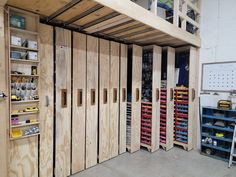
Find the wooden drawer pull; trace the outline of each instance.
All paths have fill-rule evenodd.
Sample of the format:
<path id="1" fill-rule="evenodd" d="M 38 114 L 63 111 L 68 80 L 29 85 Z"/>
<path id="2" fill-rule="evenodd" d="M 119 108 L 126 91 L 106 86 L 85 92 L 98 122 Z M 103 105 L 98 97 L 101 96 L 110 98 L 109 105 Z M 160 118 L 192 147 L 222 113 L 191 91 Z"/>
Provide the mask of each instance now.
<path id="1" fill-rule="evenodd" d="M 91 89 L 91 105 L 95 105 L 96 101 L 96 93 L 95 89 Z"/>
<path id="2" fill-rule="evenodd" d="M 170 90 L 170 101 L 173 101 L 174 97 L 174 91 L 172 87 Z"/>
<path id="3" fill-rule="evenodd" d="M 61 92 L 61 106 L 62 108 L 66 108 L 67 106 L 67 89 L 62 89 Z"/>
<path id="4" fill-rule="evenodd" d="M 159 94 L 159 88 L 156 88 L 156 102 L 158 102 L 160 97 Z"/>
<path id="5" fill-rule="evenodd" d="M 196 96 L 196 92 L 194 88 L 192 88 L 192 101 L 194 101 Z"/>
<path id="6" fill-rule="evenodd" d="M 124 88 L 122 88 L 122 102 L 125 102 L 126 100 L 126 89 Z"/>
<path id="7" fill-rule="evenodd" d="M 107 104 L 107 94 L 108 96 L 107 90 L 105 87 L 103 90 L 103 104 Z"/>
<path id="8" fill-rule="evenodd" d="M 140 98 L 139 88 L 136 88 L 136 102 L 138 102 Z"/>
<path id="9" fill-rule="evenodd" d="M 77 106 L 80 107 L 83 105 L 83 90 L 82 89 L 78 89 L 77 96 Z"/>
<path id="10" fill-rule="evenodd" d="M 113 103 L 117 103 L 117 88 L 113 88 Z"/>

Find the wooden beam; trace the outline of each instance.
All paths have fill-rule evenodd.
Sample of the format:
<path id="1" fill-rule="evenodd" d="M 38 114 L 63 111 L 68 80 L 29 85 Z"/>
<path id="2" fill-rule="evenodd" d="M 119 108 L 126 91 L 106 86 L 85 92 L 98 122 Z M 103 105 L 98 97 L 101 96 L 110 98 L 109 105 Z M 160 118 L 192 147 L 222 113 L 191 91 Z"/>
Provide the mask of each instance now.
<path id="1" fill-rule="evenodd" d="M 165 33 L 173 37 L 191 44 L 195 46 L 200 47 L 201 43 L 201 41 L 199 37 L 193 35 L 188 33 L 189 32 L 184 31 L 170 23 L 158 17 L 134 3 L 130 1 L 126 1 L 122 0 L 115 3 L 113 1 L 107 0 L 93 0 L 105 6 L 115 10 L 120 13 L 128 16 L 136 20 Z"/>

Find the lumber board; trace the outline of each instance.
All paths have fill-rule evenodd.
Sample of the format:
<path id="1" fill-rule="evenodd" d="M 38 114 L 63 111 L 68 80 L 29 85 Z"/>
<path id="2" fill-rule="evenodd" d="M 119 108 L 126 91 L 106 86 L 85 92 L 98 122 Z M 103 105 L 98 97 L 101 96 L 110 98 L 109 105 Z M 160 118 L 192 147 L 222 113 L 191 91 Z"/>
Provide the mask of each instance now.
<path id="1" fill-rule="evenodd" d="M 89 23 L 93 21 L 103 17 L 113 12 L 113 10 L 109 8 L 105 7 L 102 8 L 96 11 L 81 19 L 74 23 L 75 24 L 81 26 Z"/>
<path id="2" fill-rule="evenodd" d="M 40 82 L 41 88 L 39 89 L 39 93 L 41 100 L 39 104 L 40 110 L 39 118 L 40 116 L 40 158 L 39 156 L 40 162 L 40 175 L 46 177 L 51 177 L 53 174 L 53 145 L 54 115 L 54 96 L 53 67 L 53 61 L 54 57 L 53 44 L 54 46 L 53 37 L 53 27 L 44 24 L 40 24 L 39 27 L 40 52 Z"/>
<path id="3" fill-rule="evenodd" d="M 106 40 L 100 39 L 99 42 L 99 71 L 99 116 L 99 163 L 103 162 L 109 159 L 110 159 L 110 128 L 109 130 L 110 124 L 109 109 L 110 97 L 109 93 L 110 87 L 109 88 L 110 72 L 110 54 L 109 56 L 110 50 L 110 42 Z"/>
<path id="4" fill-rule="evenodd" d="M 85 169 L 85 131 L 86 109 L 86 35 L 79 33 L 74 32 L 73 35 L 73 75 L 72 73 L 73 81 L 73 94 L 72 99 L 73 97 L 73 101 L 72 109 L 73 107 L 72 118 L 72 155 L 72 162 L 71 166 L 72 174 L 79 172 Z"/>
<path id="5" fill-rule="evenodd" d="M 119 55 L 120 47 L 119 43 L 115 42 L 110 42 L 110 81 L 109 98 L 110 100 L 109 105 L 109 109 L 110 127 L 109 125 L 110 133 L 110 158 L 116 157 L 118 154 L 119 149 L 118 147 L 119 135 L 118 131 L 119 111 L 119 95 L 118 97 L 119 89 Z"/>
<path id="6" fill-rule="evenodd" d="M 98 38 L 93 37 L 91 36 L 87 36 L 87 98 L 86 129 L 86 168 L 92 167 L 93 166 L 97 164 L 97 158 L 98 132 Z"/>
<path id="7" fill-rule="evenodd" d="M 170 47 L 167 47 L 167 104 L 166 108 L 167 112 L 166 117 L 166 128 L 167 126 L 166 133 L 166 149 L 167 151 L 173 148 L 173 138 L 174 120 L 174 99 L 170 99 L 173 98 L 175 83 L 174 74 L 175 76 L 175 49 Z"/>
<path id="8" fill-rule="evenodd" d="M 11 177 L 38 177 L 38 136 L 34 137 L 23 139 L 12 141 L 10 142 L 9 157 L 9 167 L 8 176 Z"/>
<path id="9" fill-rule="evenodd" d="M 160 122 L 160 102 L 159 98 L 157 101 L 157 97 L 159 97 L 161 85 L 161 66 L 162 52 L 162 48 L 157 46 L 153 46 L 153 76 L 152 82 L 153 80 L 152 86 L 153 90 L 152 91 L 152 136 L 151 143 L 152 141 L 151 147 L 151 151 L 153 152 L 159 149 L 160 144 L 159 146 Z"/>
<path id="10" fill-rule="evenodd" d="M 119 127 L 119 154 L 126 152 L 126 123 L 127 97 L 127 61 L 128 63 L 127 54 L 127 45 L 124 44 L 120 44 L 120 102 Z"/>
<path id="11" fill-rule="evenodd" d="M 9 100 L 7 99 L 3 101 L 0 101 L 0 110 L 1 114 L 0 125 L 0 148 L 1 146 L 0 157 L 1 157 L 0 166 L 1 175 L 6 176 L 7 176 L 7 172 L 8 166 L 7 168 L 8 160 L 8 139 L 9 134 L 6 132 L 10 131 L 8 130 L 9 112 Z M 5 49 L 5 38 L 7 37 L 3 30 L 7 31 L 7 27 L 5 30 L 4 21 L 4 12 L 3 8 L 0 7 L 0 41 L 2 41 L 0 44 L 0 91 L 2 91 L 6 94 L 9 95 L 8 90 L 8 85 L 7 76 L 8 72 L 7 67 L 8 69 L 8 63 L 7 61 L 8 57 L 6 57 L 7 52 Z"/>
<path id="12" fill-rule="evenodd" d="M 70 166 L 71 158 L 70 160 L 71 148 L 71 31 L 56 27 L 56 44 L 55 42 L 56 47 L 56 103 L 56 120 L 55 125 L 56 123 L 55 142 L 55 177 L 64 177 L 70 175 Z"/>
<path id="13" fill-rule="evenodd" d="M 189 53 L 190 51 L 189 60 L 189 107 L 188 130 L 188 150 L 189 150 L 193 149 L 196 143 L 197 139 L 196 134 L 197 136 L 195 129 L 197 130 L 197 122 L 198 122 L 196 113 L 198 112 L 197 100 L 197 83 L 198 79 L 197 75 L 198 67 L 195 66 L 198 66 L 198 56 L 197 49 L 193 47 L 190 47 Z M 195 97 L 194 99 L 192 98 Z"/>
<path id="14" fill-rule="evenodd" d="M 82 1 L 73 7 L 69 10 L 63 13 L 56 18 L 58 20 L 64 21 L 68 21 L 74 17 L 78 16 L 83 13 L 85 12 L 96 5 L 97 3 L 93 1 L 89 0 L 84 0 Z"/>
<path id="15" fill-rule="evenodd" d="M 131 143 L 130 152 L 132 153 L 138 151 L 140 148 L 140 136 L 141 116 L 141 96 L 142 68 L 142 47 L 136 45 L 132 45 L 133 50 L 132 63 L 132 106 L 131 125 Z"/>

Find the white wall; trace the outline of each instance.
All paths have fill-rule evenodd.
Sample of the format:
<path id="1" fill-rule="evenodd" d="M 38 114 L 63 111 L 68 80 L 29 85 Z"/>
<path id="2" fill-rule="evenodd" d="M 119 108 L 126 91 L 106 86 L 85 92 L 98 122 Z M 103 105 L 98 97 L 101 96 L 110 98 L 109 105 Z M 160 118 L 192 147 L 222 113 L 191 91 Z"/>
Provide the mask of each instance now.
<path id="1" fill-rule="evenodd" d="M 232 61 L 236 61 L 236 9 L 235 11 L 236 5 L 236 0 L 202 0 L 201 25 L 201 29 L 200 33 L 202 42 L 202 46 L 200 50 L 200 64 L 205 63 L 217 62 Z M 225 93 L 219 93 L 219 95 L 214 96 L 212 92 L 211 95 L 205 96 L 207 95 L 201 95 L 201 104 L 207 106 L 216 106 L 217 101 L 220 99 L 227 99 L 229 94 Z M 201 77 L 201 71 L 199 71 L 200 79 Z M 236 77 L 235 80 L 236 83 Z"/>

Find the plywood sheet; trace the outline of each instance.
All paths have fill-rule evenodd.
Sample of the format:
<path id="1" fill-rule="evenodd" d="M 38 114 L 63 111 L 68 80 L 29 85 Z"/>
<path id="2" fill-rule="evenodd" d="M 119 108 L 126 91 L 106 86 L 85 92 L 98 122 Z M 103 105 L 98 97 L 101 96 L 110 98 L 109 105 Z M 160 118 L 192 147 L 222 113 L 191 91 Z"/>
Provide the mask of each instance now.
<path id="1" fill-rule="evenodd" d="M 70 168 L 71 136 L 71 31 L 60 28 L 56 28 L 56 91 L 56 117 L 55 122 L 56 126 L 55 139 L 56 137 L 55 144 L 55 177 L 64 177 L 70 175 Z"/>
<path id="2" fill-rule="evenodd" d="M 39 93 L 41 100 L 39 104 L 40 110 L 40 138 L 40 158 L 39 156 L 40 162 L 40 175 L 46 177 L 51 177 L 53 174 L 53 143 L 54 115 L 54 99 L 53 94 L 54 96 L 53 67 L 53 59 L 54 55 L 53 46 L 53 27 L 44 24 L 40 24 L 39 27 L 40 51 L 40 82 L 41 88 L 39 91 Z"/>
<path id="3" fill-rule="evenodd" d="M 100 163 L 109 159 L 110 157 L 110 151 L 109 146 L 110 148 L 110 141 L 109 143 L 110 138 L 109 125 L 110 120 L 109 115 L 109 105 L 110 101 L 109 96 L 110 98 L 109 92 L 110 66 L 110 58 L 109 54 L 110 50 L 110 45 L 109 41 L 101 39 L 98 41 L 100 42 L 99 47 L 99 99 L 99 149 L 99 163 Z"/>
<path id="4" fill-rule="evenodd" d="M 12 141 L 10 142 L 9 159 L 9 169 L 8 174 L 9 172 L 9 177 L 38 177 L 38 136 L 34 137 L 23 139 Z"/>
<path id="5" fill-rule="evenodd" d="M 198 111 L 197 100 L 198 102 L 197 95 L 197 86 L 198 76 L 197 72 L 198 67 L 196 67 L 199 59 L 198 58 L 198 52 L 196 48 L 192 47 L 190 47 L 189 64 L 189 110 L 188 129 L 188 150 L 189 150 L 193 149 L 195 144 L 196 144 L 197 138 L 196 129 L 197 131 L 197 115 Z"/>
<path id="6" fill-rule="evenodd" d="M 9 134 L 7 134 L 8 125 L 9 119 L 9 102 L 7 98 L 5 101 L 0 101 L 0 111 L 1 115 L 0 122 L 0 145 L 1 149 L 0 154 L 1 159 L 0 162 L 0 167 L 1 175 L 6 176 L 7 176 L 7 159 L 8 153 L 7 148 L 8 150 L 7 142 Z M 8 95 L 8 86 L 7 75 L 8 61 L 5 55 L 7 51 L 5 51 L 5 45 L 4 40 L 6 36 L 5 37 L 4 30 L 5 30 L 4 23 L 4 9 L 0 7 L 0 42 L 1 40 L 0 47 L 0 91 L 2 91 L 6 94 Z"/>
<path id="7" fill-rule="evenodd" d="M 166 143 L 166 150 L 168 150 L 172 148 L 173 146 L 173 136 L 174 118 L 174 98 L 173 94 L 174 94 L 175 81 L 174 77 L 175 73 L 175 49 L 170 47 L 168 47 L 167 50 L 167 113 L 166 118 L 167 116 L 166 123 L 167 128 L 166 133 L 167 138 Z"/>
<path id="8" fill-rule="evenodd" d="M 110 54 L 110 86 L 109 97 L 110 101 L 109 105 L 110 111 L 109 109 L 110 124 L 109 129 L 110 127 L 110 158 L 112 158 L 118 155 L 118 143 L 119 139 L 118 132 L 119 109 L 119 94 L 118 96 L 119 90 L 119 53 L 120 47 L 119 43 L 114 42 L 110 42 L 110 49 L 111 47 Z"/>
<path id="9" fill-rule="evenodd" d="M 132 65 L 132 109 L 131 128 L 131 148 L 130 152 L 132 153 L 139 150 L 140 148 L 140 136 L 141 116 L 141 95 L 142 67 L 142 47 L 135 45 L 133 45 L 133 55 L 132 59 L 133 64 Z"/>
<path id="10" fill-rule="evenodd" d="M 151 148 L 152 152 L 157 151 L 155 150 L 159 149 L 159 143 L 160 125 L 160 103 L 159 96 L 160 98 L 161 79 L 161 66 L 162 52 L 162 48 L 157 46 L 153 46 L 153 75 L 152 82 L 153 80 L 152 86 L 153 90 L 152 91 L 152 136 L 151 143 L 152 141 Z"/>
<path id="11" fill-rule="evenodd" d="M 88 35 L 87 40 L 87 100 L 86 131 L 86 168 L 92 167 L 93 166 L 97 164 L 97 151 L 98 141 L 97 137 L 98 133 L 98 39 L 94 37 Z"/>
<path id="12" fill-rule="evenodd" d="M 74 32 L 73 35 L 73 103 L 72 108 L 73 106 L 72 121 L 72 174 L 81 171 L 85 169 L 85 130 L 86 108 L 86 35 Z"/>
<path id="13" fill-rule="evenodd" d="M 127 96 L 127 57 L 127 45 L 123 44 L 121 44 L 120 49 L 120 104 L 119 123 L 119 154 L 126 152 L 126 114 Z"/>

